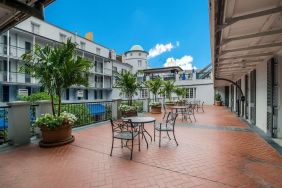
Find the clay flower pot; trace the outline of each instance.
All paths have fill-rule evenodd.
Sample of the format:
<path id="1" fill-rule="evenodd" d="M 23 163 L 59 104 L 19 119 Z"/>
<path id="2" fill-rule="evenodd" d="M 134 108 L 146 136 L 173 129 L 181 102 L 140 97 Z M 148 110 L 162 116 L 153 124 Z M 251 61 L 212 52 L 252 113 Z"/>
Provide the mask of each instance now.
<path id="1" fill-rule="evenodd" d="M 62 125 L 62 126 L 53 130 L 51 130 L 45 127 L 41 127 L 42 137 L 42 139 L 39 144 L 40 147 L 54 147 L 63 145 L 71 143 L 74 141 L 74 136 L 71 135 L 72 130 L 72 126 L 67 124 L 66 125 Z"/>
<path id="2" fill-rule="evenodd" d="M 137 110 L 132 110 L 128 111 L 124 111 L 120 112 L 122 113 L 122 117 L 130 117 L 137 116 Z"/>
<path id="3" fill-rule="evenodd" d="M 218 106 L 222 106 L 222 101 L 215 101 L 215 105 Z"/>
<path id="4" fill-rule="evenodd" d="M 157 106 L 151 106 L 151 113 L 154 114 L 161 114 L 162 110 L 161 112 L 161 106 L 159 105 Z"/>

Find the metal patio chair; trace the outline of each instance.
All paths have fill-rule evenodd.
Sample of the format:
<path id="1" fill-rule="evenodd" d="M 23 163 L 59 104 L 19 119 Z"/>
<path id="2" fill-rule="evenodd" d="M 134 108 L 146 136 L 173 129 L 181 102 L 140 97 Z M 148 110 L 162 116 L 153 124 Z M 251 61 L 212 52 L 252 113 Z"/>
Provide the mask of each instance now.
<path id="1" fill-rule="evenodd" d="M 131 151 L 130 160 L 132 160 L 134 144 L 134 140 L 137 136 L 138 138 L 139 144 L 139 152 L 140 150 L 140 126 L 133 125 L 133 124 L 130 119 L 125 122 L 121 120 L 115 121 L 114 122 L 111 118 L 112 136 L 112 144 L 110 156 L 112 156 L 112 152 L 114 147 L 114 140 L 117 139 L 121 140 L 121 148 L 125 147 L 127 148 Z M 131 147 L 129 147 L 128 142 L 130 142 L 131 140 Z M 123 140 L 127 142 L 124 144 Z"/>
<path id="2" fill-rule="evenodd" d="M 154 130 L 154 140 L 155 142 L 155 137 L 156 131 L 159 131 L 159 147 L 161 147 L 161 134 L 162 132 L 166 132 L 169 139 L 171 140 L 170 135 L 169 137 L 169 132 L 172 132 L 173 134 L 174 139 L 178 147 L 178 143 L 175 136 L 175 123 L 177 116 L 177 114 L 170 112 L 169 112 L 167 116 L 167 118 L 165 122 L 159 123 L 159 125 L 155 125 Z"/>

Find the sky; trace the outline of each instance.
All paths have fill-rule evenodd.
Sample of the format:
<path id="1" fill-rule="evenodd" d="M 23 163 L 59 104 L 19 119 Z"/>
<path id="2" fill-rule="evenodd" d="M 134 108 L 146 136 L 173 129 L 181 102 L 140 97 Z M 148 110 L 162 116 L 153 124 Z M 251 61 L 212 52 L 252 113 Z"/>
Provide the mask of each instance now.
<path id="1" fill-rule="evenodd" d="M 180 65 L 183 69 L 202 68 L 211 63 L 209 32 L 208 0 L 112 0 L 56 0 L 45 9 L 45 16 L 47 21 L 72 32 L 77 32 L 80 36 L 84 36 L 86 32 L 93 32 L 94 36 L 94 41 L 116 51 L 121 54 L 129 50 L 132 45 L 139 44 L 149 53 L 149 57 L 148 61 L 150 67 L 159 67 Z"/>

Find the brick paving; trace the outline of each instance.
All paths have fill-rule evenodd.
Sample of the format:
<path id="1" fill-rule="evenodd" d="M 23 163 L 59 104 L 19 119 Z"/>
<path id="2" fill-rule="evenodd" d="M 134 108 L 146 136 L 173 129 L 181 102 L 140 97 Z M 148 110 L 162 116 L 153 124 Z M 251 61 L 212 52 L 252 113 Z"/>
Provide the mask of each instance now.
<path id="1" fill-rule="evenodd" d="M 215 107 L 211 106 L 206 108 L 205 112 L 196 113 L 197 122 L 190 123 L 182 122 L 180 117 L 177 121 L 176 134 L 179 144 L 178 148 L 173 141 L 163 138 L 162 147 L 158 148 L 158 142 L 150 142 L 148 151 L 143 139 L 140 153 L 137 146 L 133 154 L 133 161 L 129 160 L 130 152 L 125 148 L 115 148 L 112 157 L 109 156 L 111 144 L 111 130 L 109 124 L 80 130 L 74 132 L 76 141 L 69 145 L 57 148 L 45 149 L 40 148 L 35 144 L 31 144 L 0 153 L 0 188 L 11 188 L 25 187 L 34 188 L 54 188 L 73 187 L 77 188 L 102 187 L 185 187 L 282 187 L 282 157 L 256 133 L 251 131 L 248 126 L 233 114 L 223 107 Z M 146 124 L 146 129 L 153 134 L 152 124 Z M 155 115 L 156 119 L 161 120 L 162 115 Z M 116 141 L 116 147 L 121 142 Z"/>

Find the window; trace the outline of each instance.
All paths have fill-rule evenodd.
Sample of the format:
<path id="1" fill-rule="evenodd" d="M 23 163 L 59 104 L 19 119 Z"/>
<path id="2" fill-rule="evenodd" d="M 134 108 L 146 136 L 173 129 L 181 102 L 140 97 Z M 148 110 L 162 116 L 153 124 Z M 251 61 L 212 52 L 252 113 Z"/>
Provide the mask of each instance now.
<path id="1" fill-rule="evenodd" d="M 66 89 L 66 100 L 69 100 L 70 98 L 70 90 L 68 89 Z"/>
<path id="2" fill-rule="evenodd" d="M 100 99 L 103 99 L 103 92 L 104 91 L 100 90 Z"/>
<path id="3" fill-rule="evenodd" d="M 193 98 L 196 98 L 196 88 L 187 88 L 186 98 L 191 98 L 189 99 Z"/>
<path id="4" fill-rule="evenodd" d="M 138 67 L 142 67 L 142 60 L 138 60 Z"/>
<path id="5" fill-rule="evenodd" d="M 85 42 L 80 42 L 80 46 L 82 50 L 85 50 L 85 46 L 86 46 Z"/>
<path id="6" fill-rule="evenodd" d="M 97 90 L 94 90 L 94 98 L 96 101 L 97 97 Z"/>
<path id="7" fill-rule="evenodd" d="M 31 43 L 26 41 L 25 44 L 25 53 L 32 51 L 31 50 Z"/>
<path id="8" fill-rule="evenodd" d="M 101 53 L 101 49 L 100 48 L 96 48 L 96 54 L 100 55 Z"/>
<path id="9" fill-rule="evenodd" d="M 140 90 L 140 97 L 143 98 L 147 98 L 148 96 L 148 90 L 147 89 L 144 89 Z"/>
<path id="10" fill-rule="evenodd" d="M 31 23 L 32 33 L 37 34 L 39 34 L 40 25 L 35 23 Z"/>
<path id="11" fill-rule="evenodd" d="M 141 56 L 141 53 L 138 53 L 139 56 Z"/>
<path id="12" fill-rule="evenodd" d="M 113 66 L 113 72 L 117 72 L 117 67 Z"/>
<path id="13" fill-rule="evenodd" d="M 127 71 L 124 69 L 123 68 L 121 72 L 124 73 Z"/>
<path id="14" fill-rule="evenodd" d="M 85 95 L 84 98 L 86 100 L 88 100 L 88 90 L 85 90 L 84 95 Z"/>
<path id="15" fill-rule="evenodd" d="M 130 56 L 132 56 L 132 53 L 130 53 Z"/>
<path id="16" fill-rule="evenodd" d="M 60 37 L 59 41 L 65 43 L 66 41 L 66 35 L 65 35 L 61 33 L 60 32 Z"/>

